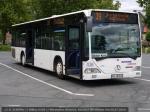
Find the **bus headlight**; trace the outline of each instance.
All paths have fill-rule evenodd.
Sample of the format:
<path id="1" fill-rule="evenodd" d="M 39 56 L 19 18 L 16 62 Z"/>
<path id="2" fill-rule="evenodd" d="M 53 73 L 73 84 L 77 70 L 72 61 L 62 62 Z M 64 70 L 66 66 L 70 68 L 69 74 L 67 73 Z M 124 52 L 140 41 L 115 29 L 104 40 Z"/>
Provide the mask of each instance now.
<path id="1" fill-rule="evenodd" d="M 84 73 L 88 74 L 95 73 L 100 73 L 100 71 L 96 68 L 86 68 L 84 72 Z"/>

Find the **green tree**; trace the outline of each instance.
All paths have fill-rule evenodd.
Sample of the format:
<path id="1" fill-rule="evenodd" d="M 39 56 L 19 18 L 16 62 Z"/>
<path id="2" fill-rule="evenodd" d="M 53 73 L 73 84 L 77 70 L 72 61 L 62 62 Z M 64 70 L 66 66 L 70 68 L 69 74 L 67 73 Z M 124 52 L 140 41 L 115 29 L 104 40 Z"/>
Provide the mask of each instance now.
<path id="1" fill-rule="evenodd" d="M 3 43 L 5 43 L 5 36 L 6 32 L 10 29 L 11 25 L 17 23 L 29 20 L 32 17 L 28 14 L 27 10 L 28 12 L 26 5 L 27 1 L 26 3 L 26 0 L 0 0 L 0 29 L 2 33 L 3 39 Z"/>
<path id="2" fill-rule="evenodd" d="M 143 7 L 146 13 L 146 19 L 145 20 L 148 25 L 149 29 L 150 27 L 150 0 L 139 0 L 137 1 L 141 7 Z"/>
<path id="3" fill-rule="evenodd" d="M 0 0 L 0 29 L 2 33 L 3 37 L 3 41 L 5 44 L 5 33 L 9 30 L 11 25 L 14 24 L 31 20 L 41 18 L 48 17 L 54 15 L 66 13 L 80 10 L 96 8 L 99 9 L 117 9 L 120 7 L 120 3 L 118 1 L 115 3 L 113 3 L 113 0 Z"/>
<path id="4" fill-rule="evenodd" d="M 0 45 L 2 40 L 2 34 L 0 29 Z"/>
<path id="5" fill-rule="evenodd" d="M 150 32 L 147 32 L 146 35 L 146 40 L 150 42 Z"/>
<path id="6" fill-rule="evenodd" d="M 120 6 L 121 5 L 119 1 L 118 1 L 115 3 L 113 3 L 113 0 L 32 0 L 32 5 L 34 9 L 35 13 L 37 19 L 38 18 L 48 17 L 52 15 L 56 15 L 70 12 L 82 10 L 87 9 L 93 9 L 91 8 L 98 9 L 118 9 Z"/>

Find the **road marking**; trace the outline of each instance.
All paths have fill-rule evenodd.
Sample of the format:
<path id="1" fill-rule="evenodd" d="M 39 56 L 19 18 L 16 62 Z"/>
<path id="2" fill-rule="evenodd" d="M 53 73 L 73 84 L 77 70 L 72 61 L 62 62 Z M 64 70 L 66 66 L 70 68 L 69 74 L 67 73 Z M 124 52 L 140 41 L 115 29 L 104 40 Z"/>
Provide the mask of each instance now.
<path id="1" fill-rule="evenodd" d="M 142 68 L 148 68 L 149 70 L 150 67 L 142 66 Z"/>
<path id="2" fill-rule="evenodd" d="M 10 107 L 20 107 L 22 105 L 15 105 L 11 104 L 13 105 L 7 105 Z"/>
<path id="3" fill-rule="evenodd" d="M 138 108 L 138 110 L 150 111 L 150 108 Z"/>
<path id="4" fill-rule="evenodd" d="M 74 93 L 65 89 L 62 88 L 54 85 L 46 82 L 42 80 L 36 78 L 27 74 L 22 72 L 7 65 L 6 64 L 0 63 L 0 65 L 2 65 L 8 68 L 21 74 L 35 80 L 42 83 L 52 87 L 56 89 L 60 90 L 72 95 L 81 96 L 94 96 L 94 94 L 86 94 Z"/>
<path id="5" fill-rule="evenodd" d="M 150 80 L 146 79 L 138 78 L 132 78 L 135 79 L 146 81 L 150 82 Z"/>

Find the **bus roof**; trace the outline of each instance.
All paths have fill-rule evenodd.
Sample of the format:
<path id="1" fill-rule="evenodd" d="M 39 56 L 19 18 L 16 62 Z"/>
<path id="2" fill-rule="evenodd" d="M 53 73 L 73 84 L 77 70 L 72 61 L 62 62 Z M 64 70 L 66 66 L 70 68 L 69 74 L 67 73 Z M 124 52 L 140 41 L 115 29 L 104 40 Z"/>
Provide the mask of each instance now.
<path id="1" fill-rule="evenodd" d="M 13 26 L 18 26 L 27 24 L 41 21 L 54 18 L 61 17 L 65 16 L 79 13 L 84 13 L 87 17 L 91 11 L 100 11 L 113 12 L 117 12 L 128 13 L 132 13 L 137 14 L 137 12 L 133 12 L 129 11 L 131 12 L 127 11 L 123 11 L 113 10 L 99 9 L 86 9 L 88 10 L 83 10 L 69 13 L 59 15 L 55 15 L 45 18 L 35 20 L 21 23 L 12 25 Z"/>

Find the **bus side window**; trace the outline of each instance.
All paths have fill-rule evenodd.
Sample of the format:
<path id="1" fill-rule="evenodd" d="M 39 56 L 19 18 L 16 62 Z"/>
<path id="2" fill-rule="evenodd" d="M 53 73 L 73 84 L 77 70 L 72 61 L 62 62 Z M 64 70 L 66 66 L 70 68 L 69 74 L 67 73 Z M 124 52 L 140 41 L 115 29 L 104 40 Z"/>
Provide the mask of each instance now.
<path id="1" fill-rule="evenodd" d="M 64 50 L 64 41 L 65 31 L 63 27 L 59 27 L 61 28 L 57 28 L 57 29 L 53 31 L 53 38 L 54 36 L 53 46 L 54 48 L 52 49 L 57 50 Z"/>

